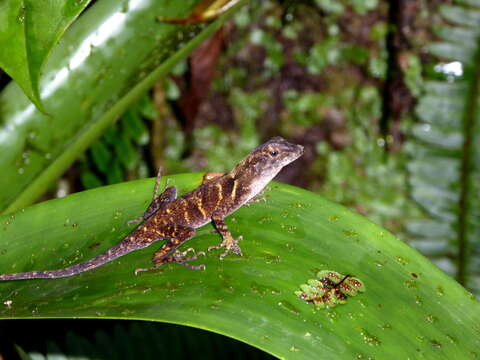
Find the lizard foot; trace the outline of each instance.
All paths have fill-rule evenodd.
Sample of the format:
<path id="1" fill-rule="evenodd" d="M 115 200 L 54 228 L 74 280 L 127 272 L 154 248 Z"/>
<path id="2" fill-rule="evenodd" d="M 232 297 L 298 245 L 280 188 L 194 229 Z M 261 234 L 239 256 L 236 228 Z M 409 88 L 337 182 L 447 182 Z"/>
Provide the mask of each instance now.
<path id="1" fill-rule="evenodd" d="M 243 205 L 249 206 L 254 203 L 262 202 L 266 202 L 267 200 L 266 196 L 264 196 L 265 192 L 269 191 L 272 189 L 268 186 L 266 186 L 261 192 L 251 199 L 245 204 Z"/>
<path id="2" fill-rule="evenodd" d="M 191 265 L 186 262 L 196 260 L 200 256 L 206 255 L 202 250 L 196 254 L 194 248 L 190 248 L 185 251 L 181 252 L 182 251 L 177 250 L 170 256 L 166 257 L 159 262 L 153 266 L 148 268 L 139 268 L 134 271 L 135 276 L 140 272 L 152 271 L 158 269 L 162 265 L 168 263 L 176 263 L 186 267 L 193 270 L 205 270 L 205 264 L 197 265 Z M 194 254 L 191 256 L 187 256 L 190 251 Z"/>
<path id="3" fill-rule="evenodd" d="M 212 246 L 208 247 L 208 251 L 210 251 L 214 249 L 218 249 L 225 248 L 225 252 L 220 255 L 220 259 L 223 260 L 224 257 L 230 253 L 237 254 L 235 255 L 243 256 L 241 249 L 238 244 L 239 241 L 243 240 L 243 236 L 240 236 L 236 239 L 232 238 L 223 240 L 221 244 L 220 245 Z"/>
<path id="4" fill-rule="evenodd" d="M 267 202 L 267 198 L 262 196 L 263 197 L 256 197 L 251 199 L 245 204 L 243 205 L 249 207 L 251 205 L 255 203 L 263 202 Z"/>
<path id="5" fill-rule="evenodd" d="M 168 262 L 173 262 L 184 266 L 190 269 L 195 270 L 205 270 L 206 266 L 204 264 L 196 265 L 192 265 L 187 263 L 188 261 L 192 261 L 197 259 L 200 256 L 204 256 L 205 252 L 201 251 L 197 253 L 194 252 L 196 251 L 192 248 L 188 248 L 187 250 L 182 252 L 178 250 L 176 250 L 172 256 L 166 259 L 165 260 L 169 259 L 168 260 Z M 194 254 L 191 256 L 187 256 L 190 251 Z"/>

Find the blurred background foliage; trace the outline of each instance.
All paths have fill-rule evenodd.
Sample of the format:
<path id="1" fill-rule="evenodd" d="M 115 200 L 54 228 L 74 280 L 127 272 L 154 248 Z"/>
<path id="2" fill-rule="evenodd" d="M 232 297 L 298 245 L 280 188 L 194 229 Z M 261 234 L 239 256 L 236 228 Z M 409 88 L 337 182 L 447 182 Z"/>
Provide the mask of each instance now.
<path id="1" fill-rule="evenodd" d="M 278 180 L 304 187 L 357 211 L 419 249 L 440 267 L 478 295 L 480 291 L 479 200 L 479 139 L 478 114 L 480 1 L 472 0 L 397 0 L 250 0 L 213 36 L 131 108 L 71 167 L 43 199 L 136 178 L 154 176 L 160 165 L 166 174 L 196 171 L 227 171 L 248 151 L 270 137 L 280 135 L 305 146 L 306 155 L 283 171 Z M 1 73 L 1 85 L 7 85 L 9 78 Z"/>

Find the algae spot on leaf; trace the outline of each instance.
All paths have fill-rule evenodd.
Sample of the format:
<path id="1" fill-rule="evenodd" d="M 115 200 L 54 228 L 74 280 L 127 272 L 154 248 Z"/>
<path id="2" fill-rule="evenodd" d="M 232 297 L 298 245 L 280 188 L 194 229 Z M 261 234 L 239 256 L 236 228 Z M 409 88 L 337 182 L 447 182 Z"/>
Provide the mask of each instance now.
<path id="1" fill-rule="evenodd" d="M 313 303 L 317 309 L 330 308 L 340 304 L 345 304 L 349 296 L 356 296 L 358 292 L 365 292 L 366 288 L 362 281 L 350 275 L 343 275 L 337 272 L 328 270 L 323 270 L 317 273 L 317 279 L 309 279 L 306 284 L 300 285 L 301 291 L 295 291 L 295 294 L 301 299 L 309 303 Z"/>

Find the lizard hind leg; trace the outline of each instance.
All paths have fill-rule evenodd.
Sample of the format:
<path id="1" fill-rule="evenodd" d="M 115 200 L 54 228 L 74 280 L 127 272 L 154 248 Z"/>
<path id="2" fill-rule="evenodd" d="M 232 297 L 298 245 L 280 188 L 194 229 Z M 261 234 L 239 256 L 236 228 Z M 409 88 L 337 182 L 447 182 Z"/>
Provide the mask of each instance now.
<path id="1" fill-rule="evenodd" d="M 193 248 L 189 248 L 185 251 L 175 250 L 172 256 L 170 256 L 164 259 L 164 262 L 171 262 L 179 264 L 193 270 L 205 270 L 206 266 L 204 264 L 196 265 L 192 265 L 187 262 L 192 261 L 198 259 L 199 256 L 204 256 L 205 252 L 201 251 L 197 253 Z M 188 256 L 191 251 L 192 255 Z"/>
<path id="2" fill-rule="evenodd" d="M 204 255 L 204 252 L 200 252 L 196 254 L 194 249 L 190 248 L 183 252 L 176 249 L 184 242 L 189 239 L 194 235 L 195 231 L 193 228 L 176 226 L 165 232 L 172 235 L 169 239 L 158 251 L 154 253 L 152 260 L 154 264 L 151 268 L 140 268 L 135 270 L 135 273 L 154 270 L 166 263 L 176 263 L 194 270 L 205 269 L 205 265 L 199 265 L 197 266 L 189 264 L 188 261 L 196 260 L 199 256 Z M 188 255 L 191 251 L 194 255 L 188 256 Z"/>

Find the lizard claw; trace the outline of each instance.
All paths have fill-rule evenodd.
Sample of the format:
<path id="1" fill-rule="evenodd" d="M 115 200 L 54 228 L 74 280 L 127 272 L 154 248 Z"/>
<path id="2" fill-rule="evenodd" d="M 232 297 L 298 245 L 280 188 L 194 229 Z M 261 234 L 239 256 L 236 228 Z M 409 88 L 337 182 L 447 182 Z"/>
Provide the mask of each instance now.
<path id="1" fill-rule="evenodd" d="M 149 268 L 137 268 L 134 272 L 135 275 L 138 275 L 139 272 L 143 272 L 155 270 L 159 268 L 162 265 L 166 263 L 176 263 L 186 267 L 193 270 L 205 270 L 206 268 L 205 264 L 195 265 L 191 265 L 186 262 L 196 260 L 200 256 L 204 256 L 206 252 L 200 251 L 197 254 L 193 248 L 188 248 L 187 250 L 183 251 L 176 250 L 172 255 L 165 258 L 160 262 Z M 191 256 L 187 256 L 191 252 L 194 254 Z"/>
<path id="2" fill-rule="evenodd" d="M 231 239 L 231 241 L 224 240 L 220 245 L 217 245 L 208 247 L 208 251 L 210 251 L 214 249 L 219 249 L 223 248 L 227 249 L 219 256 L 221 260 L 230 253 L 237 254 L 235 255 L 243 256 L 241 249 L 238 244 L 239 241 L 243 240 L 243 236 L 240 236 L 236 239 Z"/>
<path id="3" fill-rule="evenodd" d="M 251 205 L 255 203 L 263 202 L 267 202 L 267 198 L 263 196 L 261 197 L 256 197 L 249 200 L 245 205 L 249 207 Z"/>
<path id="4" fill-rule="evenodd" d="M 197 253 L 195 251 L 193 248 L 188 248 L 188 249 L 182 252 L 178 250 L 175 251 L 171 258 L 172 258 L 171 262 L 174 262 L 181 265 L 193 270 L 205 270 L 206 268 L 207 267 L 203 264 L 197 265 L 191 265 L 186 262 L 195 260 L 200 256 L 204 256 L 205 252 L 201 251 Z M 194 253 L 191 257 L 186 255 L 190 252 Z"/>
<path id="5" fill-rule="evenodd" d="M 134 270 L 134 275 L 137 276 L 139 272 L 143 272 L 155 270 L 158 267 L 156 266 L 152 266 L 154 267 L 146 268 L 138 268 Z"/>

